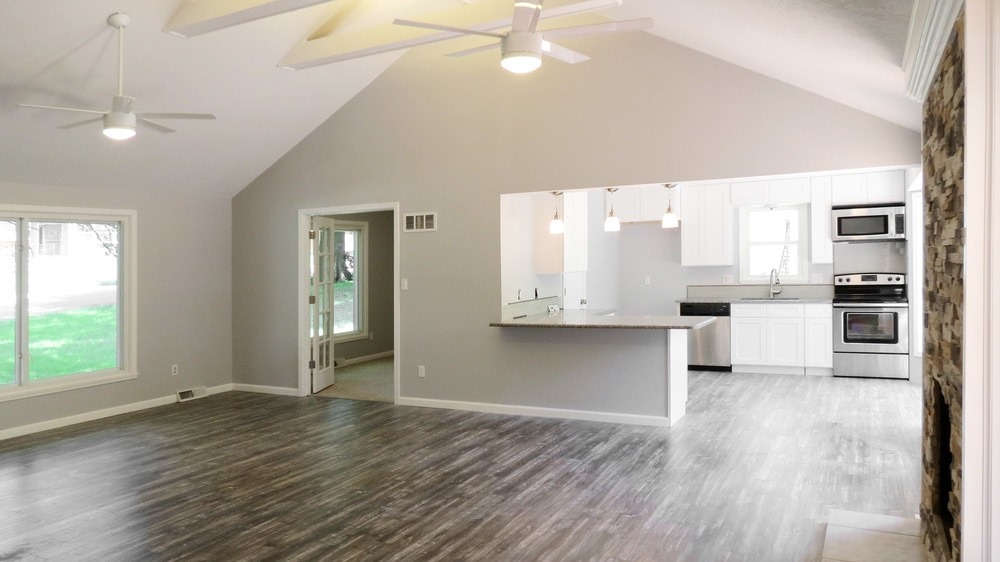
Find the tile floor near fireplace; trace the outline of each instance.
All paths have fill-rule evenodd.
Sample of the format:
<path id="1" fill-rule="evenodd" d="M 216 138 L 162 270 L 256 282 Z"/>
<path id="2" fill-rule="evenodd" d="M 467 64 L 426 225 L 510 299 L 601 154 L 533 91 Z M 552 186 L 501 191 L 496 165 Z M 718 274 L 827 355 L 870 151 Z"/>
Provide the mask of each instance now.
<path id="1" fill-rule="evenodd" d="M 827 562 L 865 562 L 876 560 L 883 562 L 920 562 L 926 560 L 920 537 L 920 520 L 915 518 L 905 518 L 832 509 L 829 515 L 822 561 Z"/>

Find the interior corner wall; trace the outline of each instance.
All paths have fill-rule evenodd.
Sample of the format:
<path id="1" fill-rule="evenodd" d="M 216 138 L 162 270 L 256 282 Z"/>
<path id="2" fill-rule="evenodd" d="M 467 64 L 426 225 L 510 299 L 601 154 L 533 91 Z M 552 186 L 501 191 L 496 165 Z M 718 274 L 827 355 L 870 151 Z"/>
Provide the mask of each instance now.
<path id="1" fill-rule="evenodd" d="M 367 283 L 368 295 L 368 331 L 372 335 L 371 339 L 359 340 L 334 344 L 334 358 L 355 359 L 390 352 L 394 349 L 393 331 L 394 327 L 393 276 L 393 252 L 394 248 L 392 211 L 379 211 L 377 212 L 336 215 L 335 220 L 363 221 L 368 223 L 368 279 Z"/>
<path id="2" fill-rule="evenodd" d="M 4 402 L 0 406 L 0 431 L 17 428 L 173 396 L 177 390 L 201 386 L 210 387 L 232 383 L 231 300 L 231 203 L 228 197 L 209 197 L 180 193 L 151 193 L 139 187 L 131 191 L 0 182 L 0 200 L 3 204 L 135 210 L 137 233 L 137 349 L 139 374 L 138 379 Z M 169 374 L 174 363 L 180 368 L 177 377 Z"/>
<path id="3" fill-rule="evenodd" d="M 965 97 L 963 33 L 965 15 L 959 15 L 924 105 L 924 229 L 925 251 L 924 310 L 926 318 L 925 345 L 923 361 L 924 418 L 922 495 L 920 509 L 923 538 L 930 561 L 961 560 L 962 483 L 963 371 L 964 260 L 965 250 L 964 227 Z"/>
<path id="4" fill-rule="evenodd" d="M 571 66 L 548 59 L 537 73 L 517 76 L 502 70 L 491 53 L 460 58 L 435 56 L 414 48 L 233 199 L 234 375 L 236 382 L 294 388 L 297 384 L 296 217 L 299 209 L 398 202 L 402 213 L 438 211 L 438 232 L 400 234 L 400 276 L 409 281 L 400 301 L 400 395 L 408 397 L 499 404 L 663 415 L 662 361 L 643 363 L 629 354 L 655 340 L 661 348 L 664 334 L 595 330 L 598 334 L 576 334 L 577 342 L 556 331 L 491 328 L 488 324 L 500 318 L 500 194 L 914 164 L 920 162 L 919 134 L 807 92 L 644 33 L 624 33 L 567 40 L 566 47 L 587 51 L 592 60 Z M 426 378 L 417 378 L 417 365 L 426 366 Z M 644 369 L 652 369 L 650 378 L 640 380 Z"/>

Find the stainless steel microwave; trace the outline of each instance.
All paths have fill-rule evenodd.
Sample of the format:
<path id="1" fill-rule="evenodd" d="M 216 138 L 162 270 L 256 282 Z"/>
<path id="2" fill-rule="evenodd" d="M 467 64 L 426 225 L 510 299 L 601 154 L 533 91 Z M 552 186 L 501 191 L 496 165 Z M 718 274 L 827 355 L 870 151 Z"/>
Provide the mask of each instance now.
<path id="1" fill-rule="evenodd" d="M 906 239 L 905 216 L 905 207 L 903 203 L 860 206 L 835 206 L 832 210 L 832 233 L 834 242 L 901 240 Z"/>

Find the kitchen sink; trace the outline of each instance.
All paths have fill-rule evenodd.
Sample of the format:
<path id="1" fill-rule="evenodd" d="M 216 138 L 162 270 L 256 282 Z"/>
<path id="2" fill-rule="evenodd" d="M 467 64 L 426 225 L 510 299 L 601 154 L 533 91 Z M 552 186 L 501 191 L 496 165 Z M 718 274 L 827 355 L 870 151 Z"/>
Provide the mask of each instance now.
<path id="1" fill-rule="evenodd" d="M 745 297 L 738 300 L 747 301 L 760 301 L 764 302 L 781 301 L 793 301 L 800 300 L 799 298 L 791 297 L 776 297 L 772 298 L 764 297 Z"/>

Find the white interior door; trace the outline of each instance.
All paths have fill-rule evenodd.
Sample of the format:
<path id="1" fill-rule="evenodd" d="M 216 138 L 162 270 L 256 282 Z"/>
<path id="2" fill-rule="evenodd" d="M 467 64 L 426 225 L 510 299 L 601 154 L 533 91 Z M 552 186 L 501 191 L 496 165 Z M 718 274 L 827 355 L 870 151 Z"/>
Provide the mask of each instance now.
<path id="1" fill-rule="evenodd" d="M 334 307 L 333 249 L 334 221 L 331 217 L 312 217 L 312 231 L 314 235 L 311 241 L 311 296 L 310 300 L 311 318 L 311 357 L 312 393 L 318 392 L 335 383 L 334 372 L 333 311 Z"/>

